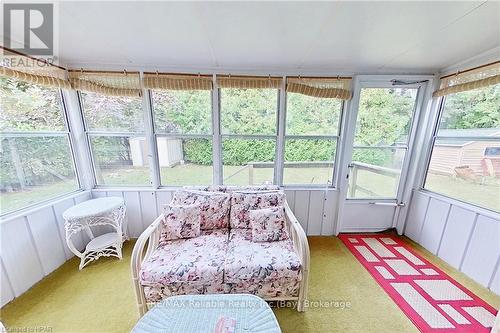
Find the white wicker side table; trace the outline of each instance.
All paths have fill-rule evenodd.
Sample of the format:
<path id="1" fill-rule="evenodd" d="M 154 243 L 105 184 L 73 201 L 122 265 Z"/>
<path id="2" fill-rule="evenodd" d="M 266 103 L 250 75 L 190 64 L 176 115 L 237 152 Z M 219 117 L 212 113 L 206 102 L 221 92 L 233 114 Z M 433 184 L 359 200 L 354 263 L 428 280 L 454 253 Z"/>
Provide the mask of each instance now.
<path id="1" fill-rule="evenodd" d="M 125 216 L 126 210 L 123 198 L 119 197 L 106 197 L 85 201 L 66 210 L 63 214 L 65 221 L 66 239 L 69 249 L 77 256 L 81 259 L 79 267 L 80 270 L 92 261 L 96 260 L 100 257 L 115 256 L 122 260 L 122 245 L 124 240 L 128 238 L 126 234 Z M 87 233 L 90 241 L 82 252 L 78 251 L 73 243 L 73 237 L 77 234 L 83 231 Z M 112 231 L 95 237 L 91 227 L 106 226 L 111 227 Z"/>

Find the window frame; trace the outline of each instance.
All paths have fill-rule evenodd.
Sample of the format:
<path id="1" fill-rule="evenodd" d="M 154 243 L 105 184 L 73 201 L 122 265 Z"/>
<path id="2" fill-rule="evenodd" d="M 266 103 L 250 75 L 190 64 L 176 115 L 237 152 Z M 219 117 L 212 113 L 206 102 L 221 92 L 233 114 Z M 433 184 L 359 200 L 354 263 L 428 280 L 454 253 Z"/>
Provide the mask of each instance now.
<path id="1" fill-rule="evenodd" d="M 199 185 L 202 186 L 205 184 L 194 184 L 174 185 L 168 184 L 168 174 L 165 177 L 167 184 L 162 184 L 161 175 L 161 168 L 159 164 L 157 140 L 162 137 L 181 139 L 206 139 L 211 141 L 212 145 L 212 181 L 210 185 L 214 184 L 216 163 L 213 151 L 215 143 L 214 138 L 215 134 L 214 123 L 213 92 L 214 88 L 211 90 L 207 90 L 210 94 L 210 117 L 211 133 L 203 134 L 170 133 L 157 132 L 156 127 L 153 95 L 154 93 L 154 89 L 147 89 L 144 94 L 148 99 L 148 106 L 147 111 L 151 118 L 151 127 L 152 133 L 151 138 L 154 142 L 156 159 L 153 164 L 155 169 L 154 173 L 158 175 L 158 184 L 157 188 L 180 188 L 184 186 L 195 186 Z"/>
<path id="2" fill-rule="evenodd" d="M 497 214 L 500 212 L 487 207 L 481 206 L 475 203 L 456 198 L 446 194 L 438 192 L 425 188 L 425 186 L 429 172 L 430 165 L 436 141 L 439 139 L 450 139 L 452 140 L 457 139 L 461 140 L 468 139 L 472 141 L 491 141 L 500 142 L 500 137 L 486 136 L 468 137 L 446 136 L 439 136 L 439 131 L 442 118 L 445 111 L 446 100 L 446 96 L 442 96 L 438 98 L 437 115 L 435 118 L 432 131 L 432 135 L 429 146 L 426 153 L 424 173 L 419 185 L 419 190 L 426 192 L 430 194 L 458 202 L 470 206 Z"/>
<path id="3" fill-rule="evenodd" d="M 267 139 L 274 140 L 275 146 L 275 156 L 273 170 L 273 184 L 285 188 L 308 188 L 315 189 L 322 188 L 339 189 L 339 162 L 341 158 L 346 112 L 350 104 L 343 100 L 341 102 L 339 121 L 336 135 L 286 135 L 287 98 L 286 85 L 286 75 L 282 76 L 282 85 L 276 89 L 277 96 L 275 134 L 222 134 L 221 109 L 221 89 L 217 84 L 218 74 L 212 74 L 211 107 L 211 134 L 160 133 L 156 131 L 153 97 L 154 89 L 142 89 L 142 108 L 144 119 L 144 132 L 116 131 L 99 131 L 89 130 L 85 117 L 82 91 L 76 90 L 82 126 L 88 150 L 89 159 L 92 165 L 90 170 L 94 189 L 128 189 L 149 188 L 155 190 L 159 189 L 180 188 L 188 185 L 174 185 L 168 184 L 168 175 L 166 184 L 161 184 L 161 169 L 159 165 L 157 139 L 161 137 L 184 139 L 196 138 L 211 140 L 212 146 L 212 185 L 224 185 L 223 162 L 223 139 Z M 116 185 L 98 184 L 95 160 L 90 139 L 96 136 L 108 137 L 115 136 L 138 137 L 145 137 L 150 151 L 150 184 L 138 185 Z M 285 144 L 286 140 L 295 138 L 302 139 L 320 139 L 335 140 L 336 151 L 329 184 L 283 184 Z"/>
<path id="4" fill-rule="evenodd" d="M 147 128 L 149 124 L 144 121 L 144 128 L 142 132 L 120 131 L 101 131 L 89 130 L 87 122 L 85 118 L 83 98 L 81 90 L 76 90 L 77 93 L 79 110 L 87 147 L 89 148 L 88 154 L 92 165 L 92 177 L 95 189 L 124 188 L 131 188 L 135 189 L 139 188 L 143 188 L 147 186 L 146 184 L 140 185 L 135 185 L 99 184 L 98 181 L 96 165 L 96 161 L 91 140 L 92 137 L 127 137 L 131 138 L 136 137 L 144 137 L 147 141 L 149 140 Z M 144 118 L 144 100 L 141 96 L 141 114 Z M 153 180 L 150 171 L 149 185 L 153 187 Z"/>
<path id="5" fill-rule="evenodd" d="M 275 122 L 275 134 L 222 134 L 222 126 L 221 89 L 243 89 L 241 88 L 222 88 L 214 86 L 214 90 L 217 89 L 218 107 L 217 111 L 218 115 L 219 138 L 218 142 L 219 146 L 220 156 L 218 163 L 220 163 L 220 177 L 217 185 L 232 185 L 224 183 L 225 177 L 224 173 L 223 150 L 223 143 L 224 139 L 233 139 L 256 140 L 274 140 L 275 144 L 275 157 L 273 163 L 273 185 L 283 186 L 277 169 L 280 167 L 280 158 L 285 150 L 280 148 L 280 120 L 282 91 L 283 87 L 277 88 L 269 88 L 272 89 L 276 89 L 277 97 Z M 269 89 L 267 88 L 258 88 L 261 89 Z M 214 168 L 215 166 L 215 160 L 214 162 Z"/>
<path id="6" fill-rule="evenodd" d="M 281 151 L 283 162 L 281 166 L 281 175 L 280 186 L 287 188 L 302 188 L 306 187 L 315 189 L 320 188 L 338 189 L 337 178 L 337 173 L 340 150 L 340 144 L 342 136 L 342 125 L 344 121 L 344 117 L 346 104 L 346 100 L 341 100 L 339 119 L 337 126 L 337 135 L 297 135 L 293 134 L 287 135 L 286 131 L 287 125 L 288 103 L 288 92 L 285 91 L 285 97 L 286 101 L 284 110 L 285 114 L 283 121 L 283 146 Z M 312 139 L 335 140 L 335 153 L 332 170 L 329 180 L 329 183 L 325 184 L 306 184 L 294 183 L 286 184 L 284 183 L 285 165 L 285 151 L 287 139 L 301 139 L 305 140 Z"/>
<path id="7" fill-rule="evenodd" d="M 50 202 L 56 201 L 61 198 L 75 194 L 82 191 L 82 180 L 76 160 L 75 144 L 72 133 L 67 110 L 67 106 L 62 89 L 52 88 L 56 90 L 59 97 L 59 107 L 63 120 L 64 129 L 60 131 L 4 131 L 0 132 L 0 138 L 14 138 L 18 137 L 22 138 L 41 137 L 65 137 L 68 143 L 72 166 L 75 174 L 76 185 L 77 185 L 75 190 L 55 195 L 50 197 L 22 207 L 0 213 L 0 217 L 12 216 L 31 209 L 35 207 L 39 207 L 45 205 Z"/>

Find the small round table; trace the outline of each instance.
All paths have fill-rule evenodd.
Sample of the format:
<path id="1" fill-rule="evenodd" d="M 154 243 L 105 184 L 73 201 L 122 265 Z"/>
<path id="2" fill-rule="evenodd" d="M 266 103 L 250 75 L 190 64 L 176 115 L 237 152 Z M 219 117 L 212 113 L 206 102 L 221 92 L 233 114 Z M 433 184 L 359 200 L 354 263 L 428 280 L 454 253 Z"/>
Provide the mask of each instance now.
<path id="1" fill-rule="evenodd" d="M 159 332 L 180 333 L 213 333 L 220 317 L 233 318 L 236 322 L 234 333 L 281 333 L 281 330 L 272 310 L 264 300 L 256 296 L 248 294 L 215 294 L 213 295 L 185 295 L 169 297 L 156 305 L 137 322 L 131 333 L 155 333 Z"/>
<path id="2" fill-rule="evenodd" d="M 81 259 L 79 267 L 80 270 L 92 261 L 96 260 L 100 257 L 115 256 L 122 260 L 122 245 L 124 240 L 128 238 L 125 232 L 126 226 L 124 223 L 126 210 L 123 198 L 119 197 L 105 197 L 86 201 L 76 205 L 66 210 L 62 215 L 65 220 L 66 240 L 69 249 L 77 256 Z M 78 251 L 74 245 L 72 237 L 84 230 L 90 239 L 83 252 Z M 95 237 L 91 227 L 107 226 L 113 230 Z"/>

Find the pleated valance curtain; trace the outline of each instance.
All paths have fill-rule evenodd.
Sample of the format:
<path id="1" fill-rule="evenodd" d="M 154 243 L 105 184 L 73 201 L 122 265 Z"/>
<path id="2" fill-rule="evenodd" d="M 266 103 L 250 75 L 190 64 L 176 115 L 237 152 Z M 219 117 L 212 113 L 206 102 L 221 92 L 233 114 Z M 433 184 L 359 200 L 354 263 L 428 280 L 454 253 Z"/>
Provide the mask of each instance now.
<path id="1" fill-rule="evenodd" d="M 282 79 L 281 77 L 261 76 L 240 76 L 222 75 L 217 77 L 217 83 L 219 88 L 230 88 L 251 89 L 255 89 L 270 88 L 277 89 L 281 87 Z"/>
<path id="2" fill-rule="evenodd" d="M 1 57 L 0 76 L 14 79 L 37 85 L 53 88 L 71 88 L 69 81 L 66 78 L 66 70 L 62 68 L 46 63 L 45 61 L 14 53 L 10 53 L 7 49 L 3 49 L 3 53 Z"/>
<path id="3" fill-rule="evenodd" d="M 69 80 L 73 89 L 74 89 L 86 92 L 92 92 L 110 96 L 120 96 L 141 97 L 141 87 L 140 76 L 138 72 L 111 72 L 95 71 L 73 70 L 69 70 Z"/>
<path id="4" fill-rule="evenodd" d="M 441 78 L 440 88 L 433 93 L 433 97 L 438 97 L 460 92 L 481 88 L 500 83 L 500 61 L 474 69 L 465 71 L 461 73 L 449 75 Z"/>
<path id="5" fill-rule="evenodd" d="M 143 78 L 144 88 L 149 89 L 176 90 L 212 90 L 212 76 L 206 75 L 173 74 L 155 73 L 145 72 Z"/>
<path id="6" fill-rule="evenodd" d="M 313 78 L 289 77 L 287 80 L 287 92 L 298 93 L 314 97 L 323 98 L 335 98 L 345 100 L 351 99 L 352 94 L 350 90 L 350 86 L 351 78 Z"/>

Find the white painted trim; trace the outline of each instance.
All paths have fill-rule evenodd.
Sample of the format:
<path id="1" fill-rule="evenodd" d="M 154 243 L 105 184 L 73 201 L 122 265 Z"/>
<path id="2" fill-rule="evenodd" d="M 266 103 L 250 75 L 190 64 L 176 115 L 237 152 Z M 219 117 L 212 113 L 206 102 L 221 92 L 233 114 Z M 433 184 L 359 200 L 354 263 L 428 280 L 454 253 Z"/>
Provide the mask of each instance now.
<path id="1" fill-rule="evenodd" d="M 223 183 L 222 149 L 221 125 L 220 104 L 220 98 L 219 89 L 217 83 L 216 75 L 213 73 L 212 79 L 212 83 L 213 87 L 212 92 L 212 143 L 213 149 L 212 147 L 213 155 L 212 153 L 213 161 L 213 184 L 220 185 Z"/>
<path id="2" fill-rule="evenodd" d="M 274 173 L 275 179 L 274 183 L 280 186 L 283 186 L 284 181 L 283 177 L 284 173 L 284 154 L 285 150 L 286 120 L 287 104 L 286 81 L 286 77 L 282 77 L 281 87 L 279 91 L 279 105 L 277 113 L 277 135 L 276 146 L 275 165 L 275 169 Z"/>
<path id="3" fill-rule="evenodd" d="M 60 195 L 42 202 L 32 205 L 26 207 L 6 214 L 0 217 L 0 225 L 30 214 L 36 211 L 50 206 L 66 200 L 69 198 L 77 197 L 83 194 L 89 194 L 91 190 L 77 190 L 72 192 Z"/>
<path id="4" fill-rule="evenodd" d="M 154 128 L 154 118 L 151 91 L 146 89 L 142 89 L 142 106 L 144 118 L 145 133 L 146 141 L 148 144 L 149 151 L 148 158 L 149 158 L 150 178 L 151 185 L 154 189 L 158 188 L 161 184 L 161 178 L 159 164 L 158 152 L 157 145 Z M 141 72 L 140 74 L 142 83 L 143 72 Z"/>
<path id="5" fill-rule="evenodd" d="M 455 206 L 474 212 L 483 216 L 491 218 L 496 220 L 500 220 L 500 213 L 477 206 L 473 204 L 462 201 L 434 192 L 424 189 L 419 189 L 418 191 L 423 194 L 427 196 L 435 199 L 449 204 Z"/>
<path id="6" fill-rule="evenodd" d="M 347 194 L 349 182 L 349 169 L 348 165 L 351 163 L 353 150 L 354 136 L 360 96 L 360 76 L 355 76 L 352 81 L 351 86 L 353 94 L 352 98 L 345 107 L 346 112 L 343 120 L 341 137 L 343 141 L 343 145 L 340 148 L 340 156 L 338 168 L 338 183 L 339 193 L 337 207 L 337 222 L 334 234 L 338 235 L 343 228 L 343 212 L 344 206 L 347 200 Z"/>
<path id="7" fill-rule="evenodd" d="M 344 140 L 341 151 L 342 156 L 340 164 L 336 167 L 340 169 L 339 184 L 340 191 L 338 209 L 336 234 L 344 230 L 342 226 L 344 222 L 342 216 L 344 206 L 350 202 L 356 203 L 386 201 L 378 199 L 364 199 L 347 198 L 349 182 L 349 169 L 348 165 L 351 163 L 354 146 L 354 140 L 360 100 L 361 89 L 366 88 L 385 88 L 402 87 L 397 85 L 393 86 L 391 80 L 395 79 L 405 81 L 419 81 L 432 80 L 434 76 L 426 75 L 357 75 L 353 81 L 353 97 L 349 105 L 348 118 L 343 128 L 342 138 Z M 415 99 L 414 108 L 411 120 L 411 128 L 408 141 L 405 148 L 407 149 L 401 170 L 401 175 L 397 190 L 396 202 L 404 202 L 407 206 L 411 197 L 411 190 L 404 187 L 409 180 L 407 178 L 410 171 L 410 161 L 412 157 L 412 153 L 416 151 L 416 137 L 419 132 L 419 124 L 421 116 L 425 109 L 425 102 L 429 97 L 428 81 L 403 86 L 406 88 L 414 88 L 418 89 L 417 95 Z M 400 216 L 401 207 L 396 206 L 394 212 L 392 220 L 392 226 L 397 227 Z M 402 225 L 398 231 L 402 233 L 403 227 Z"/>

